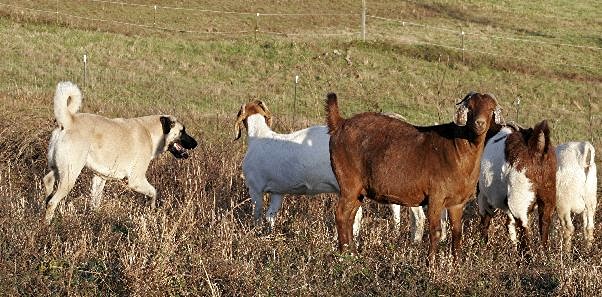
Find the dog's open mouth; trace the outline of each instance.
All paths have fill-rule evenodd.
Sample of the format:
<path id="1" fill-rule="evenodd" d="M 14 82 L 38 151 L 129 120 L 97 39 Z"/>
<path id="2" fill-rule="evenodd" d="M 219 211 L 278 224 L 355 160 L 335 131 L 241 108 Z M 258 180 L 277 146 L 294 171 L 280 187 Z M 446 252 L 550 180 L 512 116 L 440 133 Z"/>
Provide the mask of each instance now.
<path id="1" fill-rule="evenodd" d="M 186 159 L 189 156 L 187 151 L 181 144 L 177 142 L 174 142 L 170 144 L 168 148 L 171 153 L 177 158 L 182 158 Z"/>

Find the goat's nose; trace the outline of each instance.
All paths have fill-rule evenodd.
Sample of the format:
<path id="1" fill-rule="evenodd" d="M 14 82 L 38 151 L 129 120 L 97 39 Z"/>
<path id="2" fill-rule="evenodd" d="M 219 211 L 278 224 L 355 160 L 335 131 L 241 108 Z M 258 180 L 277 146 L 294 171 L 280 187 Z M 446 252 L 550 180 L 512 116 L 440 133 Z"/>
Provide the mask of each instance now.
<path id="1" fill-rule="evenodd" d="M 480 128 L 481 128 L 485 127 L 486 121 L 483 119 L 477 119 L 475 122 L 477 127 Z"/>

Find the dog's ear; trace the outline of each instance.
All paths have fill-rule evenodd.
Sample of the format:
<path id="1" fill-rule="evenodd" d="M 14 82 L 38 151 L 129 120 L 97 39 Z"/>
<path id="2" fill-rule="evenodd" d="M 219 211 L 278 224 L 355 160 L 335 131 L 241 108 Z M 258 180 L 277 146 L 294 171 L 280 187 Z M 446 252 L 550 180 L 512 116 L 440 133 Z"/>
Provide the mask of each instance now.
<path id="1" fill-rule="evenodd" d="M 170 117 L 165 116 L 161 116 L 160 119 L 162 125 L 163 133 L 164 134 L 168 134 L 173 127 L 175 126 L 175 122 L 172 121 Z"/>

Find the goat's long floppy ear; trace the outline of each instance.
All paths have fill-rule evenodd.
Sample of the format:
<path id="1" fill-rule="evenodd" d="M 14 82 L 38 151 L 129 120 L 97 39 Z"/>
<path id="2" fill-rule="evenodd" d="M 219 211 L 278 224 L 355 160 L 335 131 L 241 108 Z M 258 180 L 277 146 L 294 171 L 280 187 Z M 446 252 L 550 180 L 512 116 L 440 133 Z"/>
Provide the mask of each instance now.
<path id="1" fill-rule="evenodd" d="M 550 140 L 550 131 L 549 126 L 547 120 L 543 120 L 543 121 L 539 123 L 534 127 L 532 136 L 529 140 L 529 146 L 535 150 L 540 153 L 546 153 L 550 145 L 551 145 Z"/>
<path id="2" fill-rule="evenodd" d="M 495 110 L 494 111 L 494 120 L 496 124 L 504 125 L 505 123 L 505 121 L 502 115 L 502 109 L 500 106 L 496 106 Z"/>
<path id="3" fill-rule="evenodd" d="M 267 107 L 267 106 L 264 101 L 260 101 L 259 106 L 264 110 L 265 114 L 264 116 L 266 120 L 267 125 L 270 127 L 271 127 L 273 122 L 271 113 Z"/>
<path id="4" fill-rule="evenodd" d="M 454 123 L 459 126 L 465 126 L 467 122 L 468 112 L 468 108 L 465 103 L 462 103 L 457 109 L 454 116 Z"/>
<path id="5" fill-rule="evenodd" d="M 245 110 L 246 104 L 242 104 L 240 109 L 237 115 L 237 118 L 235 124 L 235 139 L 233 140 L 238 140 L 241 136 L 242 132 L 242 128 L 241 125 L 242 121 L 246 118 Z"/>
<path id="6" fill-rule="evenodd" d="M 505 121 L 502 115 L 502 109 L 498 102 L 496 97 L 492 94 L 488 93 L 486 95 L 490 96 L 494 101 L 496 105 L 496 107 L 494 111 L 494 120 L 496 124 L 505 125 Z"/>
<path id="7" fill-rule="evenodd" d="M 468 114 L 468 107 L 467 103 L 470 98 L 477 93 L 473 91 L 471 91 L 465 96 L 463 100 L 462 100 L 458 103 L 455 105 L 459 105 L 455 113 L 454 118 L 454 123 L 459 126 L 465 126 L 467 122 Z"/>

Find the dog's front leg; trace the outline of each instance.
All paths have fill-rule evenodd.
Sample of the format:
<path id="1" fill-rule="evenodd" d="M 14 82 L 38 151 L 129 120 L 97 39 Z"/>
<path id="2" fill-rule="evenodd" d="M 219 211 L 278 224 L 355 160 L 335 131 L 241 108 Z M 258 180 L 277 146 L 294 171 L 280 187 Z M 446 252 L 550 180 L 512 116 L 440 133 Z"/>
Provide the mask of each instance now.
<path id="1" fill-rule="evenodd" d="M 103 189 L 105 185 L 106 181 L 106 179 L 101 176 L 97 175 L 94 175 L 92 179 L 92 183 L 91 198 L 90 202 L 92 210 L 96 210 L 99 208 L 103 193 Z"/>
<path id="2" fill-rule="evenodd" d="M 141 177 L 143 178 L 130 178 L 128 181 L 128 186 L 135 191 L 145 195 L 151 198 L 151 208 L 154 210 L 156 206 L 156 200 L 157 192 L 155 188 L 147 181 L 145 177 Z"/>

